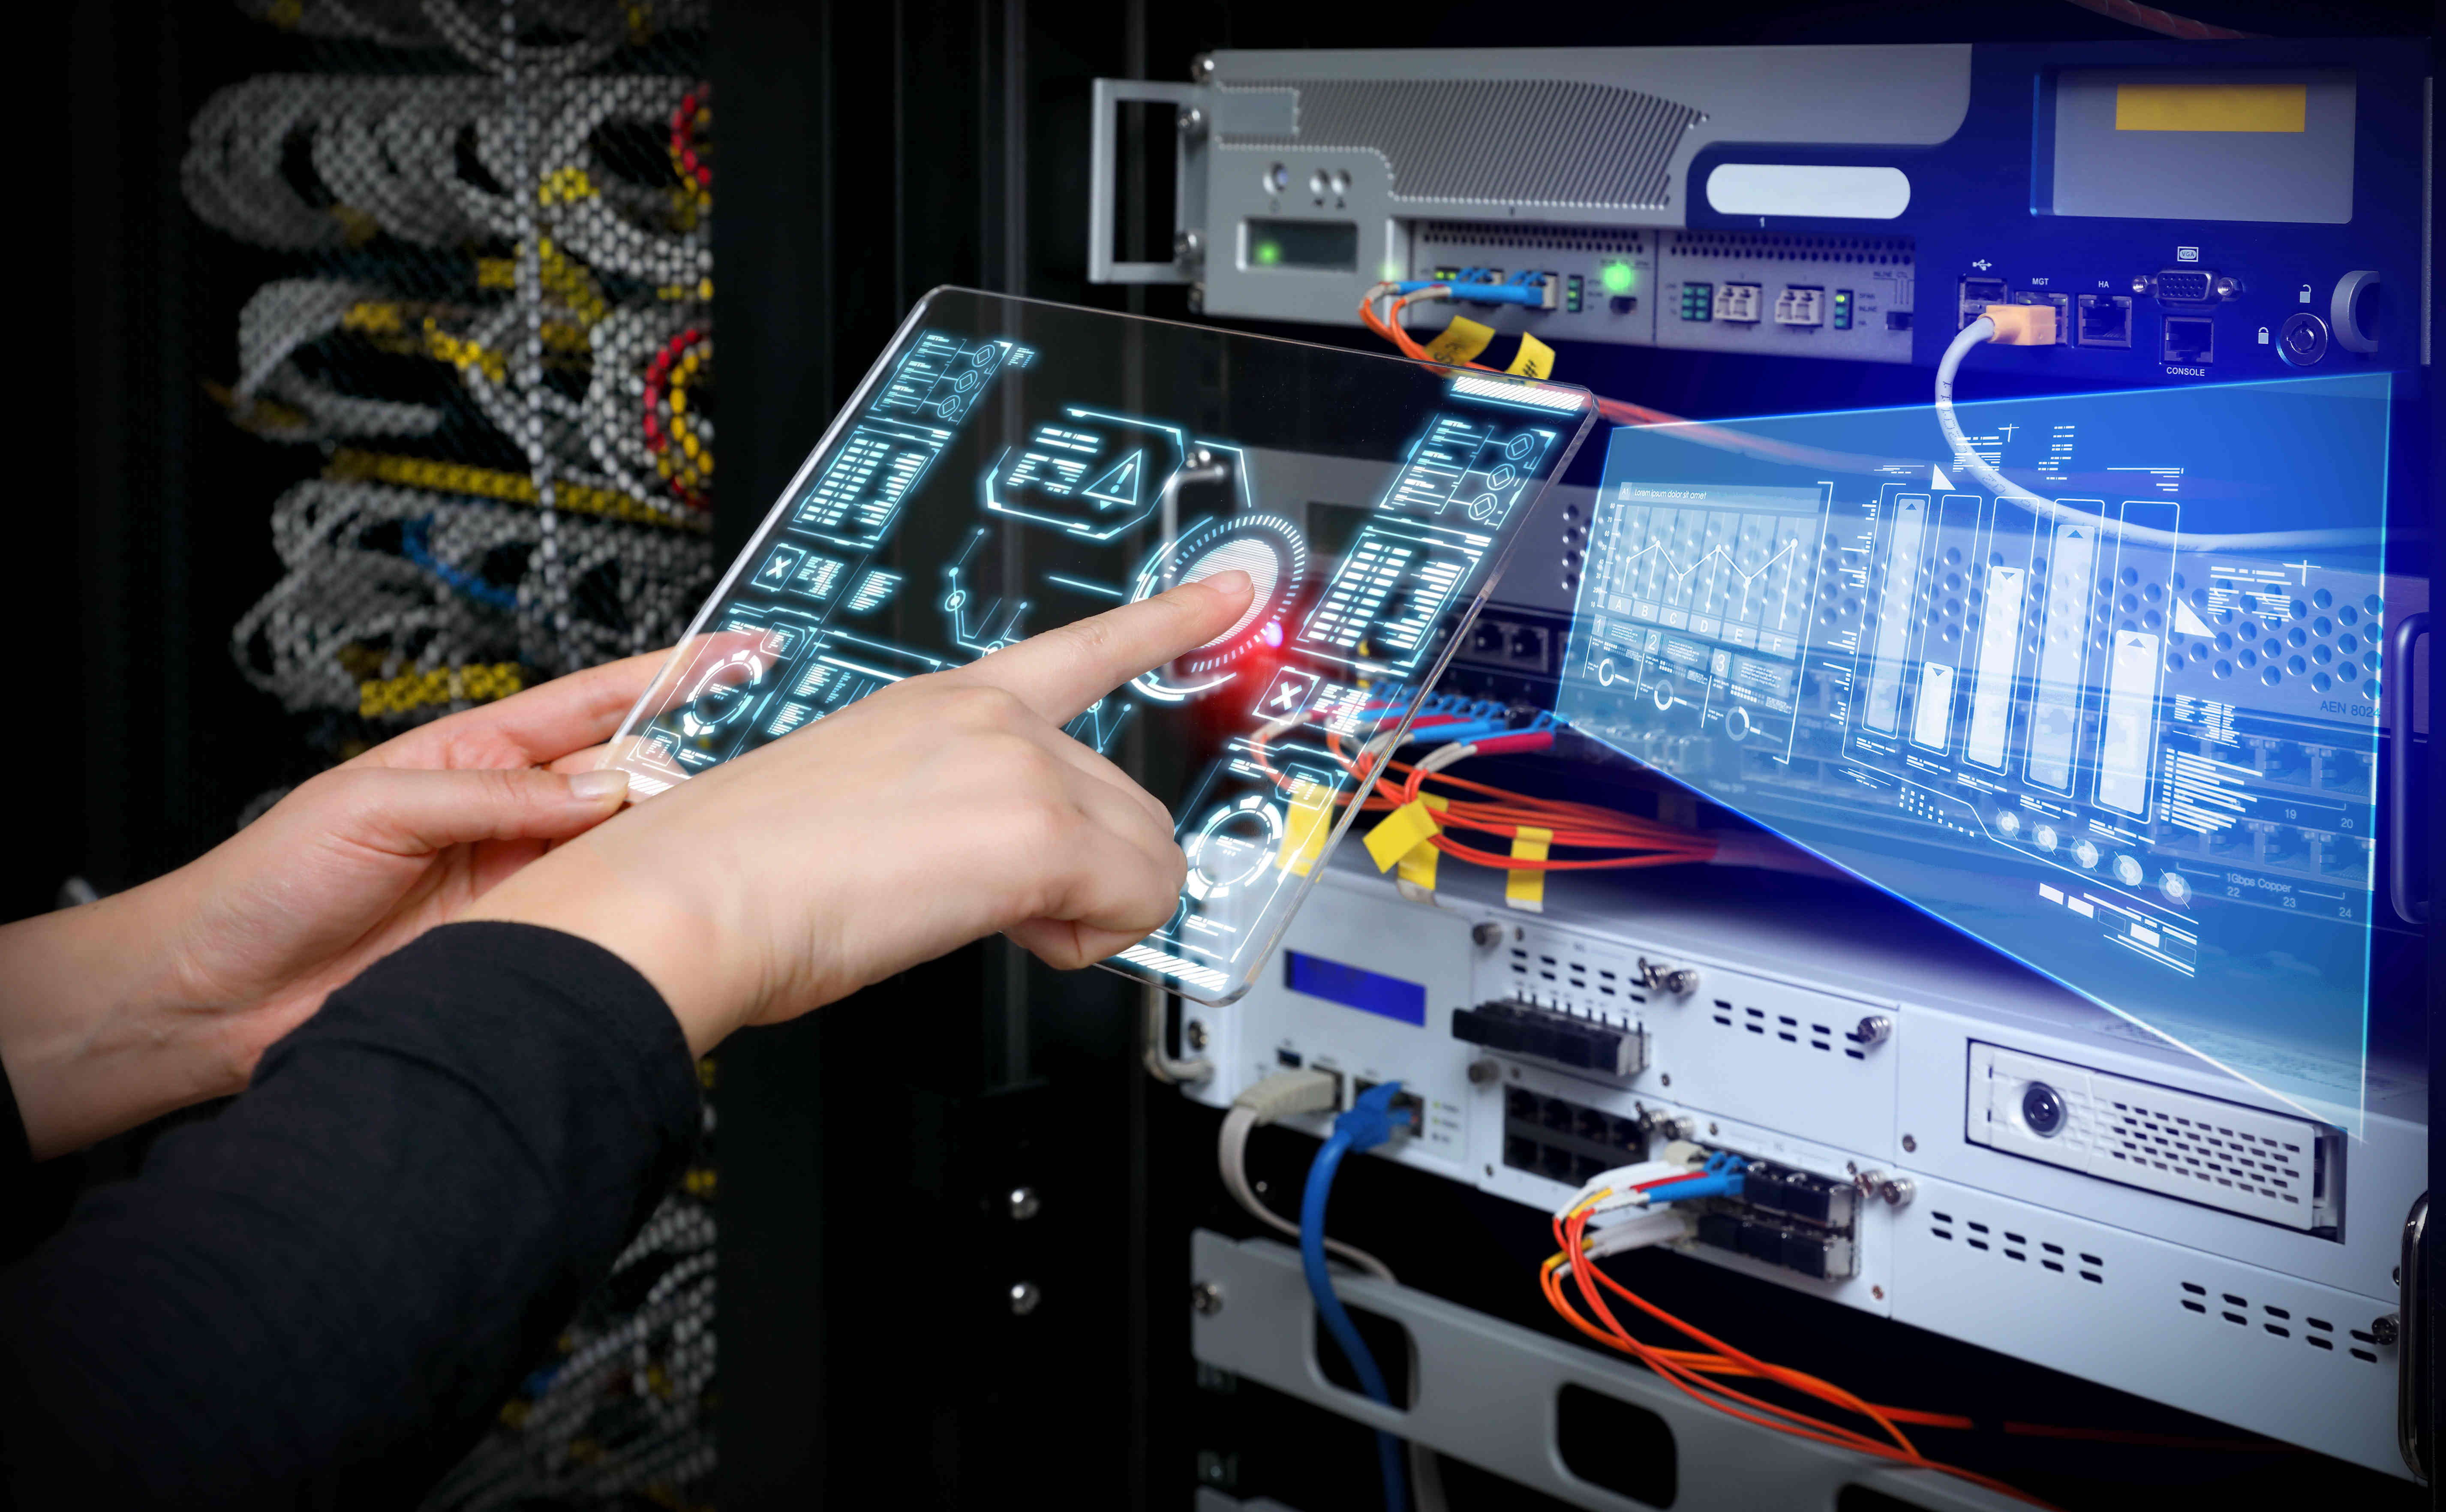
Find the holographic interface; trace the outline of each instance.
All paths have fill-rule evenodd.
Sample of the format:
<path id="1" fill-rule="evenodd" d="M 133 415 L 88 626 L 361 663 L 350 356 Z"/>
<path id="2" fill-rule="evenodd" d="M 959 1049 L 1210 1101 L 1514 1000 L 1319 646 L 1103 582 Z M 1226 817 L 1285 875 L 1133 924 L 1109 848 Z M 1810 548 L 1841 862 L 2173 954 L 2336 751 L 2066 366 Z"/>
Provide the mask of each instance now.
<path id="1" fill-rule="evenodd" d="M 1547 482 L 1568 463 L 1594 415 L 1586 394 L 1569 387 L 973 293 L 945 289 L 929 295 L 789 486 L 622 732 L 618 762 L 643 797 L 808 725 L 900 679 L 961 665 L 1033 633 L 1231 568 L 1250 573 L 1256 601 L 1224 635 L 1120 689 L 1066 727 L 1070 735 L 1120 763 L 1175 812 L 1190 875 L 1173 920 L 1108 963 L 1205 1002 L 1227 1002 L 1247 988 L 1372 780 L 1363 748 L 1402 736 Z"/>
<path id="2" fill-rule="evenodd" d="M 1614 431 L 1591 530 L 1558 716 L 2340 1127 L 2359 1129 L 2372 931 L 2380 676 L 2387 625 L 2425 606 L 2425 582 L 2382 577 L 2388 393 L 2383 376 L 1958 405 L 1970 451 L 2018 488 L 2000 496 L 1952 463 L 1928 409 L 1879 411 Z"/>

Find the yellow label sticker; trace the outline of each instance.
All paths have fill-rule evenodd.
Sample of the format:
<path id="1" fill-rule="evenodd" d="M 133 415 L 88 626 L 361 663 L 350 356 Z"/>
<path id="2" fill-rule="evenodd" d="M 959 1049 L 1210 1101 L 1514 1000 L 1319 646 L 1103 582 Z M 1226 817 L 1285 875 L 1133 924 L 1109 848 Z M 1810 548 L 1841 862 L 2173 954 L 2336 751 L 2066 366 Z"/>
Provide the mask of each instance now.
<path id="1" fill-rule="evenodd" d="M 1331 828 L 1334 812 L 1331 789 L 1325 784 L 1306 780 L 1295 780 L 1291 806 L 1287 818 L 1276 861 L 1277 868 L 1289 870 L 1297 876 L 1308 876 L 1321 854 Z"/>
<path id="2" fill-rule="evenodd" d="M 1442 332 L 1427 345 L 1425 351 L 1436 361 L 1456 365 L 1467 363 L 1485 350 L 1496 334 L 1493 328 L 1462 316 L 1456 316 Z"/>
<path id="3" fill-rule="evenodd" d="M 1429 893 L 1435 890 L 1439 852 L 1431 836 L 1422 840 L 1399 860 L 1397 878 Z M 1446 808 L 1449 800 L 1434 795 L 1424 795 L 1420 801 L 1435 814 L 1440 815 Z"/>
<path id="4" fill-rule="evenodd" d="M 1542 912 L 1546 873 L 1539 869 L 1512 869 L 1506 873 L 1505 899 L 1508 906 L 1526 911 Z M 1516 860 L 1540 861 L 1547 860 L 1552 838 L 1552 830 L 1519 825 L 1510 855 Z"/>
<path id="5" fill-rule="evenodd" d="M 2179 83 L 2118 84 L 2116 93 L 2116 130 L 2122 131 L 2300 133 L 2306 131 L 2306 85 L 2298 83 L 2197 84 Z"/>
<path id="6" fill-rule="evenodd" d="M 1553 368 L 1554 354 L 1552 349 L 1533 336 L 1523 333 L 1517 352 L 1506 371 L 1512 374 L 1527 376 L 1541 380 L 1551 377 Z"/>
<path id="7" fill-rule="evenodd" d="M 1439 823 L 1423 802 L 1412 802 L 1396 809 L 1367 834 L 1364 842 L 1380 872 L 1389 870 L 1422 841 L 1440 831 Z"/>

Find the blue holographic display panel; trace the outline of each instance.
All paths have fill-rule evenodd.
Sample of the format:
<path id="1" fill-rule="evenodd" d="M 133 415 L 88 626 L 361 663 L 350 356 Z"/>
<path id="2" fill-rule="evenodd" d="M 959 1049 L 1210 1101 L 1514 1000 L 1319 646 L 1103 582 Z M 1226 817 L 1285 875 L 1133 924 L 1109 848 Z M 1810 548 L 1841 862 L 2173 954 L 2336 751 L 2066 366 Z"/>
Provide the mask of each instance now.
<path id="1" fill-rule="evenodd" d="M 1615 430 L 1593 516 L 1557 713 L 1569 723 L 2340 1127 L 2360 1128 L 2374 890 L 2382 636 L 2395 617 L 2425 607 L 2425 583 L 2383 576 L 2389 380 L 2377 375 L 1958 405 L 1971 449 L 2013 489 L 1990 488 L 1952 462 L 1927 408 Z"/>
<path id="2" fill-rule="evenodd" d="M 615 757 L 642 798 L 806 727 L 900 680 L 964 665 L 1014 641 L 1228 568 L 1250 573 L 1257 599 L 1227 633 L 1117 690 L 1065 727 L 1070 736 L 1119 762 L 1174 811 L 1190 873 L 1172 922 L 1109 963 L 1210 1003 L 1245 992 L 1373 780 L 1354 758 L 1370 740 L 1407 727 L 1548 482 L 1568 462 L 1594 417 L 1578 388 L 956 290 L 929 294 L 791 482 L 622 731 Z"/>

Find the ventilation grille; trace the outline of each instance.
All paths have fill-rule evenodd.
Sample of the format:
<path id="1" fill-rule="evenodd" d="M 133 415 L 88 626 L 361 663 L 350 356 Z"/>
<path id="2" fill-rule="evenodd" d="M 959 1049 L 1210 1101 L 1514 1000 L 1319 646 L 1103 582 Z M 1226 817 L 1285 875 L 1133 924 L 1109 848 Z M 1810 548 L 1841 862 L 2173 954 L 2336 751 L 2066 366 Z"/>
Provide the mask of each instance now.
<path id="1" fill-rule="evenodd" d="M 1712 1001 L 1711 1018 L 1715 1024 L 1810 1050 L 1832 1053 L 1844 1035 L 1829 1025 L 1784 1014 L 1773 1014 L 1755 1007 L 1736 1008 L 1729 1000 L 1718 999 Z M 1844 1054 L 1852 1060 L 1865 1060 L 1863 1051 L 1847 1044 L 1841 1046 Z"/>
<path id="2" fill-rule="evenodd" d="M 2348 1354 L 2353 1358 L 2371 1365 L 2380 1364 L 2376 1335 L 2362 1330 L 2346 1327 L 2340 1330 L 2334 1322 L 2262 1301 L 2255 1313 L 2248 1299 L 2231 1293 L 2214 1292 L 2199 1283 L 2181 1282 L 2180 1306 L 2188 1313 L 2247 1329 L 2254 1327 L 2264 1336 L 2280 1340 L 2299 1339 L 2308 1347 L 2331 1355 Z"/>
<path id="3" fill-rule="evenodd" d="M 1647 249 L 1646 233 L 1634 229 L 1596 228 L 1510 227 L 1471 222 L 1423 221 L 1417 236 L 1421 247 L 1477 247 L 1627 255 L 1642 254 Z"/>
<path id="4" fill-rule="evenodd" d="M 1218 136 L 1223 145 L 1375 150 L 1388 161 L 1395 198 L 1621 210 L 1659 210 L 1671 203 L 1669 160 L 1688 128 L 1704 116 L 1690 107 L 1619 86 L 1553 81 L 1313 81 L 1248 84 L 1237 87 L 1293 90 L 1296 101 L 1294 136 Z"/>
<path id="5" fill-rule="evenodd" d="M 1567 991 L 1591 995 L 1605 1001 L 1595 1006 L 1611 1006 L 1615 1003 L 1646 1004 L 1646 996 L 1617 970 L 1593 966 L 1578 958 L 1560 958 L 1538 950 L 1515 946 L 1511 953 L 1511 971 L 1526 991 L 1556 993 Z"/>
<path id="6" fill-rule="evenodd" d="M 2102 1255 L 2070 1248 L 2052 1241 L 1975 1219 L 1957 1220 L 1952 1214 L 1932 1210 L 1929 1215 L 1930 1236 L 1940 1240 L 1962 1243 L 1968 1249 L 2009 1262 L 2034 1266 L 2043 1272 L 2103 1286 L 2106 1262 Z"/>
<path id="7" fill-rule="evenodd" d="M 2113 1160 L 2143 1163 L 2160 1171 L 2300 1205 L 2311 1189 L 2305 1168 L 2310 1159 L 2298 1144 L 2194 1120 L 2135 1103 L 2103 1097 L 2100 1149 Z M 2117 1088 L 2144 1085 L 2118 1081 Z"/>
<path id="8" fill-rule="evenodd" d="M 1665 248 L 1676 256 L 1738 259 L 1746 261 L 1824 263 L 1897 267 L 1907 267 L 1912 264 L 1915 244 L 1912 238 L 1837 235 L 1818 236 L 1704 230 L 1671 233 Z"/>

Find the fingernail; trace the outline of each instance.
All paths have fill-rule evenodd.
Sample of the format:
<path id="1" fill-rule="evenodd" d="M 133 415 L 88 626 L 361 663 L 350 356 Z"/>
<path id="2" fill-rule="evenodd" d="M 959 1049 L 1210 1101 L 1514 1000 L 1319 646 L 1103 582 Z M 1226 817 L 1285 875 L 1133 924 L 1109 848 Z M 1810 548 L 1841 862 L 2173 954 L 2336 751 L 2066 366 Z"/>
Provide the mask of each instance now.
<path id="1" fill-rule="evenodd" d="M 603 768 L 573 774 L 568 780 L 571 796 L 579 802 L 597 802 L 615 795 L 625 795 L 630 785 L 629 773 L 615 768 Z"/>
<path id="2" fill-rule="evenodd" d="M 1228 569 L 1202 577 L 1196 580 L 1229 596 L 1252 593 L 1253 587 L 1249 573 L 1239 569 Z"/>

